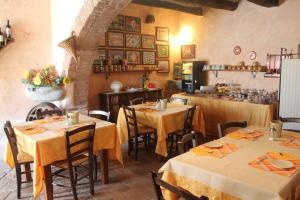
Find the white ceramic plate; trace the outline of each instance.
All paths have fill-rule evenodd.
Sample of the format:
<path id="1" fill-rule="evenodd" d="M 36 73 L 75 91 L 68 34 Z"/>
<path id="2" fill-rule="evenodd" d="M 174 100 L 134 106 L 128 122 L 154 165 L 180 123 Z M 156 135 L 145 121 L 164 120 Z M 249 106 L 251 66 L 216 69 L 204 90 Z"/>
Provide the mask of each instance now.
<path id="1" fill-rule="evenodd" d="M 284 160 L 275 159 L 270 161 L 271 165 L 272 165 L 277 168 L 280 169 L 287 169 L 295 167 L 293 166 L 295 165 L 291 162 L 286 160 Z"/>
<path id="2" fill-rule="evenodd" d="M 223 145 L 221 143 L 215 142 L 210 142 L 203 145 L 209 148 L 221 148 Z"/>
<path id="3" fill-rule="evenodd" d="M 254 130 L 245 128 L 246 129 L 240 129 L 239 132 L 246 134 L 251 134 L 255 132 Z"/>

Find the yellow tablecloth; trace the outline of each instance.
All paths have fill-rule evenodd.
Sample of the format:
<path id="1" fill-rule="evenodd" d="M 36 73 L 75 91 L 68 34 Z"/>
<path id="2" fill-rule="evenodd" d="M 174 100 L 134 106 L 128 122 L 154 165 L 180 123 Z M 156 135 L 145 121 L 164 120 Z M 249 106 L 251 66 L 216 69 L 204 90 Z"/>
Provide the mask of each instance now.
<path id="1" fill-rule="evenodd" d="M 209 156 L 199 156 L 190 151 L 186 153 L 169 160 L 159 171 L 164 173 L 162 178 L 171 184 L 184 188 L 196 195 L 203 195 L 208 196 L 210 200 L 219 200 L 228 199 L 233 200 L 237 199 L 250 200 L 263 200 L 270 199 L 274 200 L 293 199 L 299 199 L 300 179 L 300 169 L 290 177 L 279 175 L 271 171 L 260 170 L 248 164 L 268 152 L 279 152 L 282 154 L 290 154 L 300 157 L 300 150 L 298 149 L 281 146 L 280 143 L 284 140 L 288 139 L 288 135 L 293 135 L 298 133 L 284 131 L 281 139 L 277 141 L 270 141 L 267 134 L 259 138 L 255 141 L 234 139 L 230 137 L 224 137 L 216 141 L 222 143 L 226 142 L 237 145 L 240 149 L 222 158 L 216 158 Z M 165 196 L 167 200 L 176 199 L 170 192 L 164 192 Z M 251 126 L 252 129 L 265 132 L 266 128 Z"/>
<path id="2" fill-rule="evenodd" d="M 137 119 L 138 123 L 151 127 L 157 130 L 157 137 L 156 153 L 163 156 L 167 157 L 167 147 L 166 140 L 169 133 L 182 129 L 184 124 L 185 117 L 187 109 L 192 106 L 181 105 L 175 104 L 168 104 L 166 109 L 161 111 L 153 112 L 144 112 L 136 111 Z M 121 144 L 126 142 L 128 139 L 128 134 L 127 130 L 126 121 L 123 109 L 121 108 L 119 111 L 117 123 L 118 130 L 120 142 Z M 203 117 L 200 107 L 197 107 L 194 116 L 194 122 L 193 120 L 194 129 L 200 132 L 205 135 L 205 129 Z M 136 108 L 145 107 L 143 104 L 134 106 Z"/>
<path id="3" fill-rule="evenodd" d="M 19 127 L 31 125 L 35 126 L 33 122 L 29 122 L 21 124 L 14 125 L 15 132 L 17 136 L 19 151 L 24 152 L 34 157 L 33 181 L 34 195 L 35 200 L 40 193 L 42 189 L 44 173 L 42 167 L 52 163 L 55 161 L 66 159 L 66 155 L 65 136 L 63 129 L 68 127 L 65 123 L 65 121 L 58 121 L 60 122 L 45 123 L 37 125 L 47 129 L 43 132 L 38 134 L 24 134 Z M 79 125 L 85 125 L 89 123 L 96 122 L 96 129 L 94 139 L 94 152 L 97 156 L 99 151 L 104 149 L 108 149 L 108 155 L 109 159 L 117 160 L 123 163 L 121 150 L 116 126 L 115 124 L 86 116 L 80 114 L 80 121 Z M 14 168 L 14 163 L 10 146 L 6 143 L 6 161 L 10 167 Z"/>
<path id="4" fill-rule="evenodd" d="M 188 94 L 183 93 L 179 94 L 175 94 L 171 97 L 176 97 L 188 99 L 188 105 L 199 105 L 202 109 L 205 120 L 205 125 L 207 134 L 218 135 L 217 123 L 221 123 L 231 121 L 247 121 L 249 125 L 263 126 L 267 126 L 269 121 L 276 117 L 276 104 L 269 105 L 257 104 L 247 102 L 243 102 L 227 100 L 209 98 L 205 97 L 201 97 L 197 94 Z"/>

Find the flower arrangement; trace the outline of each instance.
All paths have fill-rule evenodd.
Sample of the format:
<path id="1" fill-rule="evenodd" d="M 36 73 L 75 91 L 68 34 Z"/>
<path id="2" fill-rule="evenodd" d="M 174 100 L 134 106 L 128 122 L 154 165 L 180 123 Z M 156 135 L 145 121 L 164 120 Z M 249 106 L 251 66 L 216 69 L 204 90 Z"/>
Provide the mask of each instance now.
<path id="1" fill-rule="evenodd" d="M 23 77 L 22 82 L 32 88 L 47 87 L 62 87 L 70 83 L 71 82 L 70 78 L 66 76 L 61 75 L 63 76 L 58 75 L 58 73 L 54 65 L 48 65 L 43 68 L 39 70 L 29 70 L 25 72 Z"/>

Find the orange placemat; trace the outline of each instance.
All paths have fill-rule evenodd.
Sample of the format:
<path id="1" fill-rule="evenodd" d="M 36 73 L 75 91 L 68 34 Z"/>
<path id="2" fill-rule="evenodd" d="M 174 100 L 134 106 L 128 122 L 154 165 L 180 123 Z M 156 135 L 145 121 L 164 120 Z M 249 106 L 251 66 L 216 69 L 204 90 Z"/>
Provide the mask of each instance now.
<path id="1" fill-rule="evenodd" d="M 46 131 L 47 130 L 46 128 L 34 125 L 26 125 L 28 126 L 24 126 L 14 127 L 18 130 L 24 134 L 28 135 L 39 134 Z"/>
<path id="2" fill-rule="evenodd" d="M 143 104 L 143 105 L 148 106 L 156 106 L 157 103 L 155 102 L 146 102 L 144 103 Z"/>
<path id="3" fill-rule="evenodd" d="M 226 135 L 227 137 L 235 139 L 243 139 L 252 140 L 252 141 L 256 140 L 260 137 L 264 135 L 264 133 L 257 131 L 256 131 L 252 133 L 244 133 L 237 130 L 238 131 L 235 131 Z"/>
<path id="4" fill-rule="evenodd" d="M 288 147 L 300 149 L 300 137 L 292 136 L 289 137 L 289 138 L 284 141 L 285 142 L 280 143 L 280 145 Z"/>
<path id="5" fill-rule="evenodd" d="M 142 107 L 134 109 L 137 111 L 144 112 L 158 112 L 158 110 L 151 108 Z"/>
<path id="6" fill-rule="evenodd" d="M 259 169 L 272 172 L 283 176 L 292 176 L 296 171 L 300 169 L 300 158 L 296 156 L 289 153 L 272 152 L 268 152 L 264 155 L 259 157 L 253 161 L 249 163 L 249 165 L 258 169 Z M 288 169 L 280 169 L 273 166 L 270 162 L 273 159 L 286 160 L 292 162 L 295 166 L 295 167 Z"/>
<path id="7" fill-rule="evenodd" d="M 227 143 L 222 143 L 222 147 L 220 148 L 211 148 L 207 147 L 204 145 L 199 146 L 192 149 L 191 150 L 195 155 L 200 156 L 210 156 L 218 158 L 222 158 L 231 153 L 237 150 L 238 148 L 236 145 Z"/>
<path id="8" fill-rule="evenodd" d="M 53 116 L 51 117 L 50 117 L 43 119 L 32 121 L 33 123 L 38 124 L 43 124 L 56 122 L 63 121 L 65 120 L 65 116 Z"/>

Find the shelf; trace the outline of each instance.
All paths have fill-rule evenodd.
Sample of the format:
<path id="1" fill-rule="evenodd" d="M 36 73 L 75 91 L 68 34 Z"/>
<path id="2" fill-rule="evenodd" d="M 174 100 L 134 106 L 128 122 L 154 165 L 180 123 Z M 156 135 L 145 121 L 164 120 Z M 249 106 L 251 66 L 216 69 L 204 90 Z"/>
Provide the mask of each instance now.
<path id="1" fill-rule="evenodd" d="M 133 70 L 119 71 L 113 71 L 103 72 L 99 72 L 95 71 L 94 73 L 104 74 L 107 73 L 119 73 L 134 72 L 144 72 L 142 73 L 147 72 L 157 71 L 159 69 L 154 69 L 156 70 Z"/>
<path id="2" fill-rule="evenodd" d="M 0 48 L 1 51 L 3 49 L 15 41 L 14 38 L 11 38 L 7 43 L 6 45 Z"/>
<path id="3" fill-rule="evenodd" d="M 202 70 L 205 71 L 211 71 L 216 72 L 216 71 L 220 72 L 218 71 L 223 72 L 266 72 L 266 70 L 259 70 L 261 71 L 255 70 L 250 71 L 252 70 Z"/>

